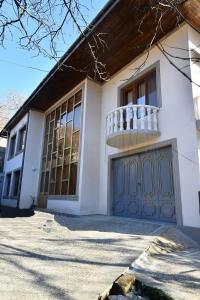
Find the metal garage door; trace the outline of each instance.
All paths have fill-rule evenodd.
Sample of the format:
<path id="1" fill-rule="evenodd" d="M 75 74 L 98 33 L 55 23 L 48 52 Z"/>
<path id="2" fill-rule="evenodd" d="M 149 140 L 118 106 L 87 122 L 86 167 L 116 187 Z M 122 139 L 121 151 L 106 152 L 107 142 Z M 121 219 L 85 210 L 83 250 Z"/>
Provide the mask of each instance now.
<path id="1" fill-rule="evenodd" d="M 172 161 L 172 152 L 171 147 L 166 147 L 160 149 L 146 152 L 123 158 L 113 160 L 112 170 L 113 174 L 113 187 L 112 214 L 116 216 L 131 217 L 173 222 L 176 222 L 174 187 Z"/>

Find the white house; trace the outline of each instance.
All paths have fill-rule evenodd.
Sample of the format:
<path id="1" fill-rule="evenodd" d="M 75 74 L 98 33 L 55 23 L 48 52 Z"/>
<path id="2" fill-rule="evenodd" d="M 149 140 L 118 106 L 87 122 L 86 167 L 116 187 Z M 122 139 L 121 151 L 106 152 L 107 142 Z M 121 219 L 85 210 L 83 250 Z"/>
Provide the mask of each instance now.
<path id="1" fill-rule="evenodd" d="M 132 3 L 124 5 L 123 1 L 109 1 L 93 22 L 95 31 L 108 31 L 108 48 L 101 56 L 106 63 L 111 78 L 105 82 L 92 76 L 92 67 L 85 73 L 74 70 L 84 68 L 91 59 L 86 53 L 86 44 L 92 33 L 88 33 L 87 39 L 80 37 L 61 59 L 66 65 L 75 65 L 74 69 L 65 67 L 62 72 L 57 64 L 1 132 L 1 136 L 8 136 L 8 144 L 5 162 L 5 176 L 2 205 L 28 209 L 34 203 L 40 207 L 55 211 L 78 215 L 103 214 L 176 223 L 179 227 L 192 228 L 200 228 L 200 89 L 200 35 L 197 31 L 200 27 L 200 2 L 187 0 L 182 7 L 193 27 L 183 21 L 177 28 L 177 21 L 173 14 L 168 14 L 164 24 L 164 31 L 157 36 L 161 44 L 170 54 L 171 64 L 157 46 L 153 46 L 143 67 L 135 74 L 134 70 L 143 64 L 147 55 L 140 43 L 147 41 L 153 30 L 151 13 L 144 22 L 148 22 L 148 33 L 139 33 Z M 182 70 L 191 80 L 181 73 Z"/>

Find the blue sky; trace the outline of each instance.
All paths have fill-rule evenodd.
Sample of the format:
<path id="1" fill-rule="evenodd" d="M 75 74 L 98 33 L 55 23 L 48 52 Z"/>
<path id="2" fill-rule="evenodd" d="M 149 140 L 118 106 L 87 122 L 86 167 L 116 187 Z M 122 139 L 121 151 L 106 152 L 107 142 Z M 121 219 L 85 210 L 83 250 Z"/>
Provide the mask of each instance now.
<path id="1" fill-rule="evenodd" d="M 34 54 L 35 53 L 20 49 L 19 48 L 14 37 L 12 42 L 9 38 L 6 42 L 6 49 L 0 48 L 0 101 L 4 101 L 6 97 L 9 93 L 15 93 L 23 94 L 27 98 L 46 75 L 48 73 L 26 68 L 18 65 L 23 65 L 31 67 L 38 68 L 48 71 L 52 68 L 55 63 L 56 62 L 47 58 L 42 55 L 34 58 Z M 88 21 L 91 21 L 105 4 L 109 1 L 107 0 L 83 0 L 89 9 L 87 16 Z M 78 36 L 78 34 L 71 25 L 67 34 L 67 44 L 62 44 L 61 42 L 60 48 L 65 51 L 73 42 Z M 8 62 L 16 63 L 16 65 L 11 63 Z"/>

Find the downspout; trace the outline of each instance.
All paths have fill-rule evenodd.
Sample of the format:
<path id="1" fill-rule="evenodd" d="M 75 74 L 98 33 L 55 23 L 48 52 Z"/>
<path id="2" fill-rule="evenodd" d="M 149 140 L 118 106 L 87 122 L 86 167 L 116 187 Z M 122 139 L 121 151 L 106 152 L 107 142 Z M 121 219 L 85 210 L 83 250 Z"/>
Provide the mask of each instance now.
<path id="1" fill-rule="evenodd" d="M 20 184 L 19 193 L 17 201 L 17 209 L 19 209 L 20 200 L 21 190 L 22 180 L 24 167 L 24 163 L 26 150 L 27 138 L 29 125 L 30 111 L 29 109 L 28 113 L 28 117 L 27 120 L 26 129 L 25 144 L 23 153 L 22 162 L 21 170 L 20 179 Z"/>

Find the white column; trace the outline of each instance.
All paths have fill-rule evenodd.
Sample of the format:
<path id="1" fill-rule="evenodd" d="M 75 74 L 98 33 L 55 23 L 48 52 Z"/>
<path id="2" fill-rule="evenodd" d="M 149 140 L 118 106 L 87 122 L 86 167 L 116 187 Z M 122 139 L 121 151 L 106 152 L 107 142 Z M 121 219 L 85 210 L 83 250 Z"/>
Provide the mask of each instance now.
<path id="1" fill-rule="evenodd" d="M 113 132 L 114 122 L 114 118 L 113 113 L 110 113 L 111 123 L 111 129 L 110 133 L 112 134 Z"/>
<path id="2" fill-rule="evenodd" d="M 118 128 L 118 112 L 119 111 L 115 110 L 114 115 L 114 132 L 117 132 Z"/>
<path id="3" fill-rule="evenodd" d="M 145 111 L 145 107 L 143 106 L 142 105 L 140 109 L 141 117 L 141 130 L 144 130 L 144 123 Z"/>
<path id="4" fill-rule="evenodd" d="M 137 130 L 138 127 L 137 124 L 138 126 L 137 121 L 137 106 L 133 106 L 133 129 L 136 130 Z"/>
<path id="5" fill-rule="evenodd" d="M 126 125 L 126 130 L 130 130 L 130 126 L 131 114 L 131 109 L 132 108 L 128 107 L 126 109 L 126 121 L 127 127 Z"/>
<path id="6" fill-rule="evenodd" d="M 120 131 L 123 131 L 123 122 L 124 124 L 123 115 L 123 110 L 121 107 L 120 112 Z"/>
<path id="7" fill-rule="evenodd" d="M 152 128 L 152 123 L 151 125 L 152 121 L 152 114 L 151 113 L 152 109 L 149 107 L 147 107 L 147 126 L 148 130 L 151 130 Z"/>
<path id="8" fill-rule="evenodd" d="M 156 131 L 158 130 L 157 115 L 157 109 L 153 109 L 153 130 Z"/>

